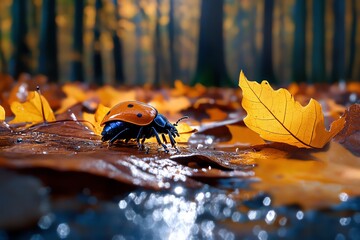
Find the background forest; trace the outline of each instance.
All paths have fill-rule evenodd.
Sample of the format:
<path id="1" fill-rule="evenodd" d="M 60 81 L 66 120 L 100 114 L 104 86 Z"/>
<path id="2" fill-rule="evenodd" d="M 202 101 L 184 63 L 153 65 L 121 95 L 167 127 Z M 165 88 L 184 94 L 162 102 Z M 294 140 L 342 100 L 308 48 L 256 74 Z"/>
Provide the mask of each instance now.
<path id="1" fill-rule="evenodd" d="M 82 81 L 95 84 L 136 85 L 151 84 L 157 86 L 171 86 L 175 80 L 179 79 L 188 84 L 201 83 L 205 85 L 224 86 L 235 86 L 240 69 L 244 70 L 249 79 L 267 79 L 280 85 L 288 84 L 293 81 L 310 83 L 360 79 L 360 4 L 355 0 L 205 0 L 31 0 L 2 0 L 0 4 L 0 69 L 2 73 L 9 73 L 16 78 L 22 73 L 43 74 L 52 82 Z"/>

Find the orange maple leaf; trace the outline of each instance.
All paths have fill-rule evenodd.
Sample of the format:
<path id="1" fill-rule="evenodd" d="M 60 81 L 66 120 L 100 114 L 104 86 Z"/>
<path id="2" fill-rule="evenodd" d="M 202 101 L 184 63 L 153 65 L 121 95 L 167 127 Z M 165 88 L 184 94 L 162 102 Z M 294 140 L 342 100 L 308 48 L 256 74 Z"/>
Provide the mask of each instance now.
<path id="1" fill-rule="evenodd" d="M 330 131 L 327 131 L 324 126 L 324 117 L 322 113 L 321 105 L 313 98 L 304 108 L 299 102 L 295 101 L 292 95 L 285 89 L 279 89 L 274 91 L 268 82 L 264 80 L 261 84 L 254 81 L 248 81 L 243 72 L 241 70 L 239 80 L 239 85 L 243 92 L 242 106 L 247 111 L 247 115 L 244 120 L 245 124 L 251 129 L 259 134 L 262 138 L 270 141 L 281 142 L 299 147 L 308 148 L 321 148 L 335 136 L 344 126 L 345 122 L 345 118 L 340 118 L 332 123 Z"/>
<path id="2" fill-rule="evenodd" d="M 56 121 L 55 116 L 47 100 L 41 95 L 35 91 L 31 91 L 28 95 L 26 101 L 23 103 L 16 101 L 12 102 L 10 108 L 11 106 L 11 111 L 15 114 L 15 118 L 9 122 L 12 124 L 21 123 L 28 123 L 32 124 L 39 123 L 44 121 Z"/>

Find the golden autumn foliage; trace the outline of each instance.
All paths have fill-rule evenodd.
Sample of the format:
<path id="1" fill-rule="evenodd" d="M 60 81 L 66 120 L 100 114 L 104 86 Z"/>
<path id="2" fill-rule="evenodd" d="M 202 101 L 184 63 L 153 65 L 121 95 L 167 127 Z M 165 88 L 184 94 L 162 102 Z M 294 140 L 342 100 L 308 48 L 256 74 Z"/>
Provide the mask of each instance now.
<path id="1" fill-rule="evenodd" d="M 264 80 L 260 85 L 254 81 L 248 81 L 243 72 L 241 70 L 239 80 L 239 85 L 243 92 L 242 106 L 247 111 L 247 115 L 244 121 L 247 127 L 260 134 L 261 137 L 269 141 L 280 142 L 304 148 L 321 148 L 327 143 L 344 127 L 345 119 L 341 118 L 332 123 L 330 131 L 326 130 L 324 124 L 324 118 L 320 104 L 312 98 L 309 103 L 304 107 L 298 102 L 294 98 L 287 90 L 282 88 L 274 91 L 268 82 Z"/>
<path id="2" fill-rule="evenodd" d="M 12 102 L 11 107 L 12 112 L 15 114 L 15 118 L 10 122 L 11 124 L 22 123 L 32 124 L 39 123 L 43 122 L 44 120 L 50 122 L 55 120 L 55 116 L 47 100 L 38 92 L 34 91 L 30 92 L 29 91 L 26 101 L 23 103 L 16 101 Z"/>
<path id="3" fill-rule="evenodd" d="M 97 109 L 95 113 L 93 114 L 84 112 L 83 115 L 84 120 L 88 121 L 90 126 L 89 126 L 93 131 L 95 134 L 100 135 L 101 135 L 102 130 L 103 126 L 100 126 L 101 123 L 106 114 L 110 109 L 110 108 L 103 105 L 104 104 L 99 104 Z"/>
<path id="4" fill-rule="evenodd" d="M 0 121 L 4 121 L 5 119 L 5 112 L 4 108 L 0 105 Z"/>

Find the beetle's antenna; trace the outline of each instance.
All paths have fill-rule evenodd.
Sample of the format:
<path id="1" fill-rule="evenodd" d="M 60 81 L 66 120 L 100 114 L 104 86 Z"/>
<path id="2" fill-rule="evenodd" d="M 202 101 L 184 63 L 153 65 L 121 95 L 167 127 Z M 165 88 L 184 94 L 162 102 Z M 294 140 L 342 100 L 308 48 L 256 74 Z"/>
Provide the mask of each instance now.
<path id="1" fill-rule="evenodd" d="M 190 118 L 187 116 L 186 116 L 179 118 L 176 122 L 176 123 L 172 125 L 177 126 L 177 124 L 181 121 L 185 119 L 186 119 Z"/>
<path id="2" fill-rule="evenodd" d="M 39 95 L 41 106 L 42 115 L 43 121 L 46 125 L 47 121 L 45 117 L 44 108 L 41 96 L 40 87 L 38 86 L 37 85 L 36 90 Z"/>

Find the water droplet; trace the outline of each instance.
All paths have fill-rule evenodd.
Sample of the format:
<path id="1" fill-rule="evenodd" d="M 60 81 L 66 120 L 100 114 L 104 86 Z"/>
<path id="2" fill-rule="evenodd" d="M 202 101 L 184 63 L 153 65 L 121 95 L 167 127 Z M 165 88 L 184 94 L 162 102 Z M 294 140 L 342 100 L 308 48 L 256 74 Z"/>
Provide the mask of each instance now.
<path id="1" fill-rule="evenodd" d="M 119 205 L 120 210 L 121 209 L 125 209 L 127 206 L 127 202 L 125 200 L 121 200 L 118 205 Z"/>
<path id="2" fill-rule="evenodd" d="M 205 236 L 210 237 L 213 235 L 213 232 L 212 232 L 215 227 L 215 226 L 214 222 L 209 220 L 206 220 L 201 223 L 201 229 Z"/>
<path id="3" fill-rule="evenodd" d="M 346 238 L 343 234 L 339 233 L 338 233 L 335 238 L 335 240 L 345 240 Z"/>
<path id="4" fill-rule="evenodd" d="M 340 218 L 339 222 L 341 225 L 342 226 L 346 226 L 350 224 L 351 220 L 351 218 L 349 217 L 342 217 L 344 218 Z"/>
<path id="5" fill-rule="evenodd" d="M 348 200 L 349 197 L 347 193 L 343 192 L 339 194 L 339 199 L 343 202 L 349 201 Z"/>
<path id="6" fill-rule="evenodd" d="M 112 237 L 112 240 L 126 240 L 126 238 L 121 235 L 116 235 Z"/>
<path id="7" fill-rule="evenodd" d="M 55 220 L 55 216 L 53 214 L 43 215 L 39 220 L 38 223 L 39 228 L 40 228 L 44 230 L 49 228 L 54 221 Z"/>
<path id="8" fill-rule="evenodd" d="M 279 223 L 281 226 L 285 226 L 287 222 L 287 218 L 286 217 L 282 217 L 281 219 L 280 217 Z"/>
<path id="9" fill-rule="evenodd" d="M 267 231 L 263 230 L 261 230 L 258 234 L 258 239 L 261 240 L 267 240 L 268 239 L 268 235 Z"/>
<path id="10" fill-rule="evenodd" d="M 206 138 L 204 142 L 205 144 L 210 145 L 213 143 L 213 138 L 209 136 L 209 137 Z"/>
<path id="11" fill-rule="evenodd" d="M 248 210 L 248 216 L 249 220 L 255 220 L 257 218 L 258 212 L 254 210 L 250 210 L 249 212 Z"/>
<path id="12" fill-rule="evenodd" d="M 271 224 L 275 221 L 276 217 L 276 212 L 274 210 L 270 210 L 266 215 L 265 220 L 267 224 Z"/>
<path id="13" fill-rule="evenodd" d="M 271 203 L 271 198 L 269 197 L 265 197 L 263 201 L 263 205 L 265 206 L 269 206 Z"/>
<path id="14" fill-rule="evenodd" d="M 297 210 L 296 217 L 298 220 L 302 220 L 304 216 L 304 215 L 303 211 L 299 210 L 298 212 Z"/>
<path id="15" fill-rule="evenodd" d="M 175 194 L 180 195 L 184 192 L 184 191 L 183 187 L 179 186 L 177 186 L 176 188 L 175 186 L 174 192 Z"/>
<path id="16" fill-rule="evenodd" d="M 357 99 L 357 97 L 356 93 L 351 93 L 349 97 L 349 101 L 353 103 L 355 103 Z"/>
<path id="17" fill-rule="evenodd" d="M 205 196 L 204 193 L 201 192 L 197 194 L 195 198 L 197 202 L 202 202 Z"/>
<path id="18" fill-rule="evenodd" d="M 30 239 L 31 240 L 43 240 L 44 238 L 39 234 L 35 234 L 31 236 Z"/>
<path id="19" fill-rule="evenodd" d="M 57 232 L 58 236 L 62 239 L 67 238 L 70 233 L 70 226 L 69 228 L 68 224 L 64 223 L 60 223 L 62 224 L 59 224 L 57 228 Z"/>
<path id="20" fill-rule="evenodd" d="M 231 215 L 233 216 L 231 217 L 233 222 L 239 222 L 241 218 L 241 213 L 239 212 L 235 212 Z"/>
<path id="21" fill-rule="evenodd" d="M 232 212 L 230 208 L 227 207 L 223 209 L 223 215 L 226 217 L 230 217 L 231 213 Z"/>
<path id="22" fill-rule="evenodd" d="M 355 222 L 358 224 L 360 223 L 360 213 L 355 213 L 353 217 Z"/>

